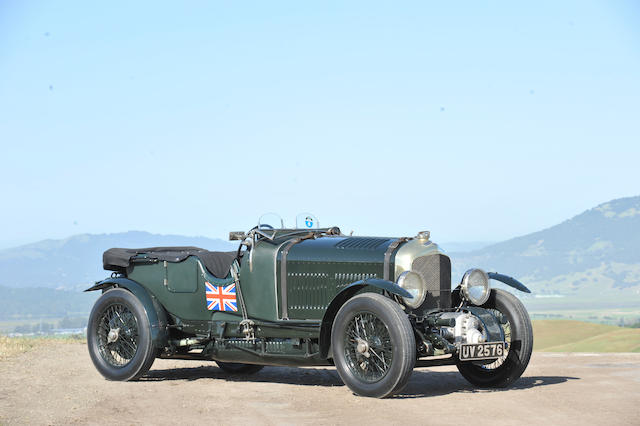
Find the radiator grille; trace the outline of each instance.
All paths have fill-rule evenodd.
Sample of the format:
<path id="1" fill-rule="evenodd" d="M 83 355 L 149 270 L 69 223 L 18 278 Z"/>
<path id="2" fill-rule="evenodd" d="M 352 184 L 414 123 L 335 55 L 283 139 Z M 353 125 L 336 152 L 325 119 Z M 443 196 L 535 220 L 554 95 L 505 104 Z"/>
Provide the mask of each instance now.
<path id="1" fill-rule="evenodd" d="M 436 255 L 423 256 L 414 259 L 411 269 L 421 275 L 426 284 L 427 290 L 427 296 L 423 306 L 426 308 L 451 308 L 451 265 L 449 257 L 445 255 L 438 254 Z"/>

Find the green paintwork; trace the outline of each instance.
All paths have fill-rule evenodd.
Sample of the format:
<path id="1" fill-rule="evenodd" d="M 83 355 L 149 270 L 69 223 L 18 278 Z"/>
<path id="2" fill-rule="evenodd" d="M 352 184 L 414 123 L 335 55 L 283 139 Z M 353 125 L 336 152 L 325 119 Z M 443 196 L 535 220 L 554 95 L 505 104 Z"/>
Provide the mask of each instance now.
<path id="1" fill-rule="evenodd" d="M 329 236 L 318 239 L 305 240 L 293 246 L 287 255 L 287 310 L 289 319 L 306 320 L 320 320 L 332 299 L 344 288 L 354 282 L 369 278 L 383 278 L 383 259 L 385 251 L 393 239 L 378 238 L 374 240 L 360 237 Z M 277 281 L 282 282 L 281 267 L 282 254 L 279 253 L 277 265 Z M 280 318 L 283 316 L 281 286 L 277 286 Z"/>
<path id="2" fill-rule="evenodd" d="M 215 285 L 228 285 L 234 281 L 231 275 L 224 279 L 219 279 L 208 273 L 207 269 L 202 270 L 198 264 L 199 260 L 195 256 L 190 256 L 182 262 L 176 263 L 160 261 L 156 263 L 136 265 L 128 275 L 130 279 L 143 284 L 159 301 L 170 314 L 184 321 L 210 321 L 213 313 L 206 308 L 205 281 Z"/>
<path id="3" fill-rule="evenodd" d="M 383 281 L 385 252 L 397 238 L 354 237 L 310 233 L 299 230 L 276 230 L 271 240 L 260 238 L 249 252 L 245 252 L 238 270 L 239 284 L 246 307 L 245 314 L 238 296 L 238 312 L 208 311 L 206 305 L 205 281 L 220 287 L 235 282 L 231 271 L 223 280 L 212 276 L 194 255 L 181 262 L 155 261 L 144 254 L 138 255 L 124 277 L 108 279 L 89 289 L 94 290 L 117 286 L 129 289 L 143 302 L 151 323 L 158 330 L 154 341 L 165 350 L 161 356 L 279 365 L 324 365 L 331 354 L 329 345 L 333 319 L 342 305 L 357 293 L 367 291 L 407 296 L 406 292 L 395 284 L 398 275 L 409 268 L 416 257 L 444 254 L 437 245 L 425 240 L 411 239 L 395 248 L 389 260 L 389 281 Z M 244 315 L 253 322 L 253 339 L 247 340 L 241 325 Z M 181 351 L 185 348 L 202 350 L 199 355 Z M 286 277 L 281 275 L 286 250 Z M 190 339 L 183 347 L 180 341 Z M 168 321 L 169 326 L 158 333 Z M 301 239 L 293 245 L 291 239 Z"/>
<path id="4" fill-rule="evenodd" d="M 249 317 L 261 324 L 261 334 L 273 337 L 291 336 L 291 330 L 286 331 L 270 326 L 270 322 L 284 322 L 291 325 L 297 321 L 314 328 L 293 335 L 318 337 L 321 323 L 330 303 L 343 289 L 357 281 L 383 277 L 384 254 L 395 238 L 327 236 L 321 238 L 304 240 L 290 247 L 287 258 L 287 302 L 288 320 L 283 320 L 281 263 L 283 247 L 300 234 L 290 235 L 291 231 L 278 230 L 274 241 L 261 240 L 256 243 L 252 256 L 245 255 L 239 272 L 241 288 Z M 145 255 L 140 255 L 140 260 L 128 274 L 128 278 L 143 285 L 149 291 L 184 330 L 196 333 L 211 332 L 211 322 L 238 322 L 242 319 L 240 303 L 238 313 L 211 311 L 206 310 L 205 281 L 218 285 L 228 285 L 234 281 L 230 273 L 224 280 L 214 277 L 199 265 L 199 261 L 194 255 L 179 263 L 165 262 L 145 263 Z M 400 246 L 397 252 L 404 253 L 403 258 L 427 254 L 440 253 L 435 244 L 425 246 L 411 241 Z M 369 291 L 380 291 L 380 285 L 370 285 Z M 390 271 L 398 270 L 392 259 Z M 229 331 L 230 336 L 242 336 Z M 412 248 L 406 251 L 405 246 Z"/>
<path id="5" fill-rule="evenodd" d="M 249 315 L 253 318 L 271 320 L 277 319 L 278 315 L 278 308 L 276 296 L 276 274 L 275 269 L 276 265 L 275 258 L 282 245 L 283 245 L 289 240 L 282 240 L 278 243 L 273 243 L 266 241 L 261 241 L 257 243 L 250 263 L 250 255 L 246 254 L 243 258 L 240 273 L 240 283 Z"/>

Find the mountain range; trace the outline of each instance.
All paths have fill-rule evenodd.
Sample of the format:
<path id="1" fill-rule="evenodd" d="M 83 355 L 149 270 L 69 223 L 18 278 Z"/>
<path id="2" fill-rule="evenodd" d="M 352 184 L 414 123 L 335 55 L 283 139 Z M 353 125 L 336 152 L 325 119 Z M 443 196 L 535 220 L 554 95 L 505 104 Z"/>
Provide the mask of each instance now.
<path id="1" fill-rule="evenodd" d="M 597 206 L 559 224 L 540 231 L 483 247 L 483 243 L 468 245 L 443 244 L 444 248 L 451 251 L 454 286 L 468 268 L 477 267 L 490 271 L 496 271 L 516 277 L 532 290 L 532 296 L 520 294 L 528 306 L 542 300 L 560 299 L 564 307 L 569 300 L 580 306 L 587 304 L 594 306 L 606 302 L 613 305 L 640 306 L 640 196 L 613 200 Z M 230 251 L 238 245 L 218 239 L 172 235 L 158 235 L 137 231 L 121 233 L 92 235 L 88 234 L 78 235 L 62 240 L 48 240 L 0 251 L 0 319 L 13 318 L 32 311 L 34 315 L 43 312 L 43 306 L 34 304 L 28 308 L 23 304 L 35 294 L 46 295 L 46 299 L 63 301 L 50 315 L 64 315 L 69 312 L 88 312 L 95 297 L 79 295 L 79 291 L 108 275 L 101 267 L 102 252 L 111 247 L 142 247 L 192 245 L 212 250 Z M 468 248 L 472 251 L 453 251 Z M 44 289 L 37 293 L 34 288 Z M 75 300 L 73 307 L 68 304 Z"/>
<path id="2" fill-rule="evenodd" d="M 199 246 L 214 251 L 227 251 L 236 249 L 237 245 L 222 240 L 203 237 L 190 237 L 174 235 L 160 235 L 137 231 L 130 231 L 121 233 L 105 234 L 81 234 L 61 240 L 46 240 L 14 248 L 0 250 L 0 286 L 9 287 L 36 287 L 66 289 L 85 289 L 91 282 L 104 278 L 110 273 L 102 269 L 102 253 L 112 247 Z"/>
<path id="3" fill-rule="evenodd" d="M 198 246 L 214 251 L 225 251 L 234 250 L 238 245 L 222 240 L 203 237 L 190 237 L 174 235 L 159 235 L 136 231 L 108 234 L 85 234 L 73 236 L 62 240 L 46 240 L 9 249 L 0 250 L 0 321 L 46 318 L 79 317 L 86 317 L 100 292 L 82 293 L 94 282 L 106 277 L 111 273 L 102 269 L 102 253 L 112 247 Z"/>

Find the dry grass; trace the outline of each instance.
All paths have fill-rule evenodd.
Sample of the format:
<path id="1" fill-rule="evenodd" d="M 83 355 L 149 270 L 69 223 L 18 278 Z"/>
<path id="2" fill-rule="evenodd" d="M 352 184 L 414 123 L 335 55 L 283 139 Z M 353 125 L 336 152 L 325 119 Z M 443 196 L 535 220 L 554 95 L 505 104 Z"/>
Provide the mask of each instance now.
<path id="1" fill-rule="evenodd" d="M 41 344 L 44 339 L 13 337 L 0 336 L 0 360 L 4 360 L 21 353 L 26 352 Z"/>
<path id="2" fill-rule="evenodd" d="M 17 355 L 45 345 L 50 345 L 54 343 L 81 343 L 86 342 L 86 338 L 83 336 L 67 336 L 59 337 L 55 336 L 31 337 L 9 337 L 0 335 L 0 361 L 5 360 Z"/>

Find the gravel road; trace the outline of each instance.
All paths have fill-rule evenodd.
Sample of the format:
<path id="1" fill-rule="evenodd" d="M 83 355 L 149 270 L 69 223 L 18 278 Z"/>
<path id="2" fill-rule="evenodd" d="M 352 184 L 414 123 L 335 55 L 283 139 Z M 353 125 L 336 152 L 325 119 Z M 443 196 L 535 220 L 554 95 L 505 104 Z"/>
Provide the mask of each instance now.
<path id="1" fill-rule="evenodd" d="M 267 367 L 253 376 L 228 376 L 212 362 L 157 360 L 148 376 L 137 382 L 108 382 L 94 369 L 85 346 L 80 344 L 53 344 L 0 362 L 0 424 L 216 424 L 387 424 L 530 425 L 640 425 L 640 354 L 574 354 L 534 353 L 530 366 L 513 388 L 506 390 L 476 390 L 462 378 L 454 367 L 417 368 L 402 395 L 383 400 L 356 397 L 344 386 L 333 368 L 301 368 Z"/>

